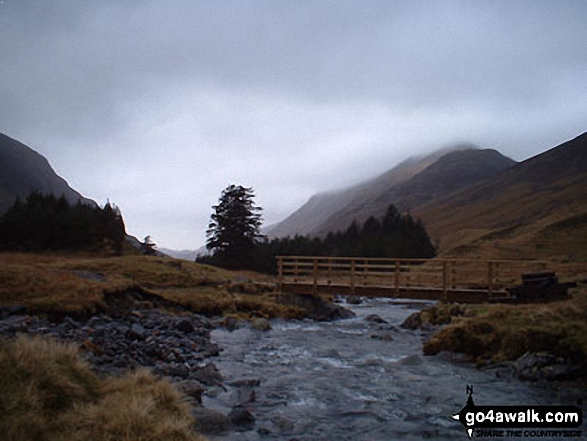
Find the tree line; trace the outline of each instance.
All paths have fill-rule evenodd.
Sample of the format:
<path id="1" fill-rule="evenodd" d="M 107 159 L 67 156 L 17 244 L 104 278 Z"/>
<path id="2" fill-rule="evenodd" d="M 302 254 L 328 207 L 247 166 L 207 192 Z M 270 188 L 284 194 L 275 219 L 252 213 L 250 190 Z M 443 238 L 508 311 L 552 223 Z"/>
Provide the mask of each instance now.
<path id="1" fill-rule="evenodd" d="M 34 191 L 23 201 L 18 199 L 9 210 L 0 217 L 0 249 L 12 251 L 100 250 L 110 250 L 117 254 L 121 254 L 126 235 L 125 226 L 119 210 L 108 203 L 102 208 L 81 203 L 71 205 L 64 196 L 58 197 L 51 194 L 42 194 Z"/>
<path id="2" fill-rule="evenodd" d="M 212 254 L 196 259 L 201 263 L 211 264 L 231 269 L 244 269 L 270 273 L 275 273 L 277 269 L 275 256 L 280 255 L 300 255 L 360 257 L 417 258 L 431 258 L 436 255 L 436 251 L 422 223 L 408 214 L 402 214 L 391 204 L 381 219 L 370 217 L 361 225 L 354 221 L 346 230 L 328 233 L 325 237 L 296 236 L 269 240 L 259 233 L 261 222 L 260 208 L 254 205 L 254 194 L 252 189 L 231 185 L 223 191 L 218 205 L 213 206 L 214 212 L 209 226 L 207 247 Z"/>

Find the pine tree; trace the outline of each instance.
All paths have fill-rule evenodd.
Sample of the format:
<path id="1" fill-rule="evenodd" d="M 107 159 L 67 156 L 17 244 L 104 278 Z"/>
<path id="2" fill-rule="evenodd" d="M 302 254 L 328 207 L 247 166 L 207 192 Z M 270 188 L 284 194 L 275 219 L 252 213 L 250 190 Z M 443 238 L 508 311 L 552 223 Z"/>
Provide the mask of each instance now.
<path id="1" fill-rule="evenodd" d="M 217 263 L 228 268 L 236 269 L 248 267 L 253 256 L 253 251 L 258 240 L 261 236 L 259 230 L 262 221 L 260 213 L 262 209 L 254 205 L 254 194 L 252 189 L 234 185 L 230 185 L 222 192 L 218 205 L 211 207 L 215 210 L 211 217 L 207 232 L 207 248 L 212 252 Z"/>

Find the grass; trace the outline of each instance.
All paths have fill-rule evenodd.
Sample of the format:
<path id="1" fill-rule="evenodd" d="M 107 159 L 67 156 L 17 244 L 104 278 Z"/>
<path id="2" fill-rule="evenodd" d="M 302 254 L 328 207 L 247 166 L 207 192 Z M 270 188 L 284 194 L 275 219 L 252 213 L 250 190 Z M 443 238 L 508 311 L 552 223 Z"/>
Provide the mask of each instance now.
<path id="1" fill-rule="evenodd" d="M 0 434 L 13 441 L 80 441 L 84 440 L 103 441 L 203 441 L 201 437 L 192 430 L 193 420 L 187 403 L 179 392 L 168 382 L 155 379 L 147 370 L 139 370 L 119 378 L 101 379 L 94 375 L 86 363 L 79 356 L 76 346 L 36 337 L 18 336 L 14 341 L 0 341 Z"/>
<path id="2" fill-rule="evenodd" d="M 587 365 L 587 286 L 581 285 L 572 291 L 571 299 L 559 302 L 539 304 L 508 305 L 500 304 L 464 305 L 440 305 L 423 313 L 422 319 L 434 323 L 448 323 L 423 346 L 425 354 L 432 355 L 442 351 L 448 351 L 468 354 L 479 362 L 497 362 L 516 359 L 527 352 L 539 352 L 546 351 L 577 363 Z"/>
<path id="3" fill-rule="evenodd" d="M 118 257 L 101 257 L 0 253 L 0 306 L 17 304 L 26 306 L 30 312 L 38 314 L 75 315 L 93 314 L 108 308 L 107 297 L 124 297 L 125 292 L 138 291 L 178 304 L 194 312 L 209 315 L 230 315 L 242 318 L 262 317 L 267 318 L 277 317 L 294 318 L 303 317 L 305 313 L 302 309 L 281 304 L 276 301 L 276 285 L 272 277 L 253 273 L 233 272 L 209 266 L 174 259 L 133 255 Z"/>

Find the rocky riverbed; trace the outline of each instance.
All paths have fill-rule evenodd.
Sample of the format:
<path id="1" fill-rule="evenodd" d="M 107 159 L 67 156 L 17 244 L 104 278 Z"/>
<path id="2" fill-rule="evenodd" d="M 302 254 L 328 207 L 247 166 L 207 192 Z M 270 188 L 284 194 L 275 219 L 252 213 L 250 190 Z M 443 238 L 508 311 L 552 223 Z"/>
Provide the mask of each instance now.
<path id="1" fill-rule="evenodd" d="M 343 309 L 335 305 L 314 305 L 315 317 L 324 320 L 346 317 L 347 320 L 319 321 L 309 319 L 296 321 L 262 320 L 241 323 L 233 319 L 211 319 L 184 311 L 171 312 L 155 308 L 141 308 L 141 302 L 86 317 L 42 318 L 30 315 L 21 306 L 0 308 L 0 335 L 12 336 L 18 333 L 41 335 L 78 343 L 83 355 L 100 375 L 117 375 L 136 367 L 146 367 L 177 385 L 191 400 L 198 430 L 214 439 L 233 440 L 294 440 L 343 439 L 387 440 L 399 437 L 413 439 L 425 437 L 448 439 L 463 435 L 461 427 L 449 418 L 464 405 L 465 385 L 475 384 L 481 400 L 495 404 L 536 404 L 545 403 L 576 404 L 581 394 L 567 387 L 550 388 L 520 381 L 505 368 L 478 370 L 461 358 L 446 354 L 434 357 L 423 357 L 421 343 L 431 330 L 405 329 L 401 324 L 424 305 L 377 299 L 366 301 L 354 301 Z M 521 365 L 527 367 L 533 365 L 527 356 Z"/>
<path id="2" fill-rule="evenodd" d="M 122 296 L 112 296 L 108 300 L 108 307 L 100 314 L 83 317 L 59 316 L 44 318 L 28 314 L 26 308 L 20 306 L 0 307 L 0 336 L 13 337 L 18 333 L 32 335 L 42 335 L 62 341 L 78 343 L 83 356 L 99 375 L 118 375 L 135 368 L 146 367 L 158 376 L 168 379 L 184 392 L 193 405 L 193 413 L 197 422 L 196 430 L 209 434 L 217 434 L 249 427 L 256 418 L 242 405 L 255 400 L 254 387 L 258 386 L 258 379 L 242 379 L 232 382 L 227 386 L 237 390 L 232 407 L 221 412 L 203 407 L 201 395 L 214 396 L 227 390 L 222 376 L 213 361 L 223 349 L 211 340 L 211 331 L 216 328 L 232 330 L 243 325 L 233 318 L 211 319 L 188 311 L 171 303 L 156 305 L 161 299 L 154 297 L 146 299 L 142 293 L 127 293 Z M 306 308 L 310 317 L 317 320 L 332 320 L 353 316 L 351 312 L 337 305 L 315 299 L 289 295 L 282 298 L 281 302 Z M 260 318 L 248 326 L 258 329 L 271 329 L 269 321 Z M 144 308 L 144 304 L 160 306 Z"/>

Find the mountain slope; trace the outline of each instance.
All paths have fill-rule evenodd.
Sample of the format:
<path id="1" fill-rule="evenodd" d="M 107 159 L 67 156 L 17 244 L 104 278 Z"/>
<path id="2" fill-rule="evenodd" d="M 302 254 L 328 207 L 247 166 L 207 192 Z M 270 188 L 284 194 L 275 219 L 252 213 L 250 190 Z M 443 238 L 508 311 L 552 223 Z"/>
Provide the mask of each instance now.
<path id="1" fill-rule="evenodd" d="M 435 199 L 484 179 L 516 163 L 494 150 L 467 149 L 448 153 L 443 156 L 410 178 L 399 183 L 390 183 L 378 191 L 374 197 L 368 198 L 359 197 L 354 199 L 342 209 L 335 213 L 313 233 L 319 235 L 345 228 L 354 220 L 360 223 L 364 222 L 369 216 L 381 217 L 389 205 L 394 204 L 401 211 L 411 211 Z"/>
<path id="2" fill-rule="evenodd" d="M 445 255 L 513 258 L 568 256 L 574 257 L 587 255 L 587 132 L 548 151 L 517 164 L 497 174 L 491 178 L 433 201 L 415 210 L 415 214 L 423 219 L 432 238 L 440 240 L 441 250 Z"/>
<path id="3" fill-rule="evenodd" d="M 5 135 L 0 133 L 0 214 L 4 213 L 14 202 L 18 198 L 24 198 L 33 191 L 59 196 L 64 195 L 70 203 L 75 204 L 79 200 L 85 203 L 96 205 L 94 201 L 85 198 L 69 186 L 65 180 L 57 175 L 50 165 L 46 158 L 23 144 Z"/>
<path id="4" fill-rule="evenodd" d="M 335 224 L 334 229 L 343 229 L 351 223 L 356 212 L 365 201 L 371 201 L 375 200 L 391 188 L 408 180 L 421 172 L 441 157 L 452 151 L 465 150 L 475 148 L 475 146 L 468 144 L 461 144 L 442 149 L 425 156 L 410 158 L 381 175 L 375 178 L 346 189 L 318 194 L 311 197 L 309 201 L 283 221 L 269 228 L 267 232 L 269 237 L 280 237 L 300 235 L 316 235 L 323 232 L 325 224 L 331 225 L 339 212 L 347 207 L 350 214 L 346 216 L 340 226 Z M 358 216 L 362 219 L 368 217 L 370 213 Z M 346 219 L 350 216 L 350 220 Z"/>

